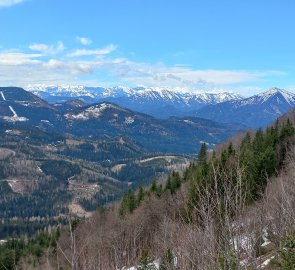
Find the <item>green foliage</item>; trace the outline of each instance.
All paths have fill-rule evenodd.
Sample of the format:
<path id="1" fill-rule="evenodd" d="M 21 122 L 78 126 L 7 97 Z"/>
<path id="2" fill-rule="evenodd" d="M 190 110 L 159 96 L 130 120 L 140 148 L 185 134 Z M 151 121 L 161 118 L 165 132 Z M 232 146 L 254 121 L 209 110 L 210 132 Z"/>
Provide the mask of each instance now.
<path id="1" fill-rule="evenodd" d="M 198 156 L 197 161 L 198 159 L 198 164 L 202 165 L 206 163 L 207 159 L 207 148 L 206 143 L 202 143 L 201 146 Z"/>
<path id="2" fill-rule="evenodd" d="M 168 249 L 165 253 L 163 257 L 161 259 L 159 270 L 168 270 L 173 269 L 174 265 L 174 262 L 175 258 L 171 250 L 172 249 Z"/>
<path id="3" fill-rule="evenodd" d="M 291 270 L 295 269 L 295 237 L 294 235 L 290 235 L 283 243 L 283 246 L 281 250 L 279 252 L 277 258 L 274 259 L 272 263 L 277 266 L 280 268 L 278 269 L 287 270 Z"/>
<path id="4" fill-rule="evenodd" d="M 119 211 L 120 215 L 122 216 L 128 213 L 131 213 L 136 209 L 137 205 L 137 201 L 134 192 L 131 190 L 129 190 L 124 196 L 122 201 L 121 204 Z"/>
<path id="5" fill-rule="evenodd" d="M 163 193 L 163 188 L 162 184 L 160 184 L 157 186 L 157 190 L 156 194 L 158 197 L 162 197 L 161 196 Z"/>
<path id="6" fill-rule="evenodd" d="M 219 269 L 222 270 L 236 270 L 240 269 L 239 266 L 239 261 L 234 251 L 230 251 L 225 258 L 225 256 L 220 256 L 218 259 Z"/>
<path id="7" fill-rule="evenodd" d="M 76 165 L 66 161 L 62 160 L 47 160 L 42 164 L 41 168 L 42 170 L 45 174 L 54 176 L 56 179 L 65 181 L 70 177 L 81 172 L 81 171 L 80 167 L 76 166 Z"/>
<path id="8" fill-rule="evenodd" d="M 81 220 L 77 218 L 73 219 L 75 220 L 71 220 L 71 226 L 70 226 L 72 231 L 75 231 L 79 224 Z"/>
<path id="9" fill-rule="evenodd" d="M 38 259 L 42 256 L 47 249 L 56 247 L 56 242 L 59 236 L 58 230 L 52 234 L 44 233 L 40 233 L 36 236 L 28 240 L 23 238 L 15 239 L 10 239 L 5 243 L 0 246 L 0 270 L 9 270 L 16 269 L 16 265 L 22 257 L 28 257 L 32 256 Z"/>
<path id="10" fill-rule="evenodd" d="M 168 177 L 168 179 L 166 183 L 165 190 L 165 191 L 169 190 L 171 193 L 172 194 L 173 194 L 180 188 L 181 184 L 181 178 L 178 172 L 175 172 L 173 171 L 172 175 Z"/>
<path id="11" fill-rule="evenodd" d="M 138 270 L 155 270 L 157 269 L 155 264 L 153 263 L 153 259 L 149 256 L 149 252 L 146 250 L 142 253 L 144 254 L 140 257 L 138 266 Z"/>
<path id="12" fill-rule="evenodd" d="M 145 193 L 144 189 L 141 187 L 140 186 L 137 196 L 137 205 L 141 205 L 140 204 L 144 199 L 146 194 Z"/>
<path id="13" fill-rule="evenodd" d="M 2 250 L 1 248 L 0 253 L 0 270 L 10 270 L 15 269 L 15 257 L 16 259 L 15 251 L 10 249 Z"/>
<path id="14" fill-rule="evenodd" d="M 157 191 L 157 182 L 154 180 L 152 183 L 152 184 L 150 188 L 150 192 L 152 193 L 156 193 Z"/>
<path id="15" fill-rule="evenodd" d="M 280 139 L 282 140 L 286 138 L 294 135 L 295 134 L 295 130 L 290 120 L 288 118 L 286 123 L 282 128 L 280 134 Z"/>
<path id="16" fill-rule="evenodd" d="M 280 127 L 276 125 L 268 128 L 264 131 L 258 129 L 252 139 L 250 133 L 246 134 L 241 143 L 239 149 L 235 149 L 231 142 L 227 149 L 222 151 L 217 157 L 216 153 L 210 160 L 207 160 L 205 149 L 207 145 L 203 144 L 198 155 L 198 160 L 197 164 L 191 164 L 184 174 L 184 180 L 189 182 L 187 207 L 189 220 L 191 220 L 192 211 L 197 208 L 198 202 L 204 190 L 209 190 L 213 187 L 218 189 L 219 196 L 222 198 L 224 191 L 224 187 L 223 180 L 228 179 L 234 187 L 237 179 L 241 179 L 243 192 L 246 196 L 247 204 L 259 199 L 267 184 L 268 179 L 272 176 L 279 170 L 283 163 L 282 162 L 285 158 L 285 152 L 278 149 L 286 149 L 286 141 L 295 134 L 294 128 L 289 120 Z M 170 189 L 172 184 L 171 175 L 167 184 Z M 240 173 L 238 173 L 235 166 L 238 166 Z"/>

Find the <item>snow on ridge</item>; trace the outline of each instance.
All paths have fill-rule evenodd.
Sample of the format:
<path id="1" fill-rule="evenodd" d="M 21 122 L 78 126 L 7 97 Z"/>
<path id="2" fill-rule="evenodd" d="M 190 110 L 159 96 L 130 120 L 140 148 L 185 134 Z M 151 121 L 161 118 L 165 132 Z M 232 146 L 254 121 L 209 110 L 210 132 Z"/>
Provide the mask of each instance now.
<path id="1" fill-rule="evenodd" d="M 44 92 L 45 92 L 49 89 L 53 89 L 58 87 L 56 85 L 38 84 L 28 84 L 26 88 L 25 89 L 29 91 Z"/>
<path id="2" fill-rule="evenodd" d="M 36 94 L 40 94 L 40 92 L 47 92 L 54 96 L 67 95 L 73 97 L 84 96 L 88 96 L 94 98 L 123 97 L 121 96 L 133 97 L 136 99 L 159 100 L 178 101 L 188 104 L 189 100 L 193 101 L 197 101 L 207 103 L 217 103 L 233 99 L 239 99 L 242 97 L 237 94 L 226 92 L 206 93 L 202 92 L 198 93 L 195 93 L 186 88 L 182 88 L 178 87 L 174 88 L 170 87 L 143 87 L 145 86 L 135 87 L 118 86 L 112 87 L 90 87 L 78 85 L 62 85 L 58 86 L 54 85 L 36 84 L 38 85 L 28 85 L 26 89 Z"/>
<path id="3" fill-rule="evenodd" d="M 263 103 L 267 101 L 271 98 L 279 94 L 284 98 L 286 102 L 287 102 L 291 105 L 295 105 L 295 94 L 291 92 L 289 92 L 285 90 L 274 87 L 274 88 L 269 89 L 269 90 L 259 94 L 253 96 L 243 100 L 241 104 L 241 105 L 254 104 L 259 104 Z M 277 98 L 277 102 L 280 103 L 281 103 L 281 101 L 278 96 Z"/>
<path id="4" fill-rule="evenodd" d="M 88 108 L 81 112 L 76 114 L 70 113 L 65 114 L 65 116 L 67 119 L 74 120 L 83 120 L 81 121 L 88 120 L 94 118 L 94 119 L 98 119 L 106 109 L 111 108 L 123 111 L 125 111 L 125 110 L 112 104 L 108 103 L 102 103 L 92 106 L 88 107 Z"/>
<path id="5" fill-rule="evenodd" d="M 29 84 L 26 88 L 27 90 L 32 92 L 37 95 L 38 95 L 43 92 L 44 93 L 48 92 L 49 93 L 53 96 L 57 96 L 66 95 L 72 97 L 86 96 L 94 98 L 95 96 L 87 88 L 87 87 L 80 85 L 56 85 L 36 84 Z"/>

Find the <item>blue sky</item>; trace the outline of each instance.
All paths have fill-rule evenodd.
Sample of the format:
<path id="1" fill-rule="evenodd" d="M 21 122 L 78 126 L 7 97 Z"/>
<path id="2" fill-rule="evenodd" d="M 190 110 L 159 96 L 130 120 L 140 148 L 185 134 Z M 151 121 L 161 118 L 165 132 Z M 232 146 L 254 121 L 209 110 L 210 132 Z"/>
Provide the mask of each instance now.
<path id="1" fill-rule="evenodd" d="M 249 0 L 245 1 L 229 0 L 123 0 L 73 0 L 0 0 L 0 85 L 12 85 L 25 86 L 29 84 L 80 84 L 92 86 L 108 86 L 119 85 L 134 86 L 138 85 L 153 86 L 163 86 L 203 91 L 233 90 L 248 95 L 275 86 L 291 90 L 295 89 L 295 0 Z"/>

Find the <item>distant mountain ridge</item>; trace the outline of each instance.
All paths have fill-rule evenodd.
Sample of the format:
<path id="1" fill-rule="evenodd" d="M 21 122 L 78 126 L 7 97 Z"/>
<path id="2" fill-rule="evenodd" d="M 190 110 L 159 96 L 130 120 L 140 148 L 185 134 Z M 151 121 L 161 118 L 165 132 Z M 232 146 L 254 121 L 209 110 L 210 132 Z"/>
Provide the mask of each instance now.
<path id="1" fill-rule="evenodd" d="M 123 108 L 153 116 L 156 118 L 165 119 L 172 117 L 184 118 L 189 117 L 197 117 L 206 119 L 221 123 L 232 124 L 252 128 L 264 127 L 286 112 L 291 108 L 295 106 L 295 94 L 279 88 L 275 87 L 265 92 L 244 99 L 240 95 L 228 93 L 204 93 L 198 94 L 176 91 L 171 88 L 162 88 L 158 87 L 152 88 L 136 87 L 138 88 L 118 87 L 107 88 L 97 87 L 71 86 L 64 86 L 56 87 L 50 86 L 38 85 L 29 87 L 30 92 L 38 95 L 44 109 L 48 117 L 44 119 L 43 124 L 48 120 L 53 124 L 52 111 L 57 111 L 61 114 L 63 119 L 65 113 L 80 109 L 94 104 L 103 102 L 115 104 Z M 22 110 L 19 106 L 22 101 L 14 99 L 9 102 L 13 102 L 13 108 L 17 108 L 16 113 L 19 109 Z M 13 116 L 13 112 L 8 105 L 12 105 L 6 102 L 6 110 L 6 116 Z M 2 96 L 0 96 L 0 102 L 4 103 Z M 17 120 L 17 117 L 12 117 L 11 121 Z"/>
<path id="2" fill-rule="evenodd" d="M 286 112 L 291 108 L 295 106 L 295 94 L 279 88 L 274 87 L 267 91 L 253 96 L 244 98 L 241 95 L 227 92 L 221 93 L 201 93 L 197 94 L 171 88 L 155 87 L 146 88 L 142 87 L 131 88 L 119 86 L 107 88 L 101 87 L 69 86 L 30 85 L 27 89 L 50 103 L 66 101 L 71 101 L 75 99 L 79 99 L 86 103 L 91 104 L 98 102 L 110 102 L 131 110 L 151 115 L 157 118 L 167 119 L 172 116 L 177 117 L 198 117 L 207 119 L 222 123 L 239 124 L 247 127 L 254 128 L 264 127 Z"/>
<path id="3" fill-rule="evenodd" d="M 241 129 L 239 125 L 220 124 L 214 121 L 202 119 L 195 117 L 161 119 L 155 118 L 149 115 L 134 111 L 109 102 L 103 102 L 87 105 L 79 100 L 74 100 L 56 104 L 50 104 L 35 95 L 20 88 L 10 87 L 0 87 L 0 123 L 13 123 L 17 125 L 38 127 L 45 131 L 57 132 L 63 134 L 70 134 L 74 136 L 102 139 L 124 136 L 134 140 L 150 151 L 157 152 L 189 154 L 197 152 L 202 141 L 206 142 L 212 146 L 224 140 L 229 136 Z"/>
<path id="4" fill-rule="evenodd" d="M 295 94 L 279 88 L 274 87 L 267 91 L 253 96 L 251 97 L 238 100 L 232 100 L 204 107 L 199 110 L 196 110 L 194 115 L 203 118 L 210 119 L 218 122 L 229 123 L 239 123 L 254 128 L 264 127 L 272 122 L 277 118 L 285 113 L 290 109 L 295 106 Z"/>
<path id="5" fill-rule="evenodd" d="M 202 108 L 207 105 L 211 105 L 230 100 L 238 100 L 242 98 L 240 95 L 228 92 L 220 93 L 202 93 L 198 94 L 182 91 L 174 91 L 176 89 L 160 87 L 153 87 L 149 88 L 141 87 L 130 88 L 121 86 L 108 88 L 100 87 L 70 86 L 57 86 L 35 85 L 31 85 L 26 89 L 51 103 L 61 102 L 78 98 L 88 103 L 92 103 L 105 101 L 115 103 L 121 106 L 157 117 L 163 118 L 167 118 L 171 116 L 186 116 L 190 111 Z"/>

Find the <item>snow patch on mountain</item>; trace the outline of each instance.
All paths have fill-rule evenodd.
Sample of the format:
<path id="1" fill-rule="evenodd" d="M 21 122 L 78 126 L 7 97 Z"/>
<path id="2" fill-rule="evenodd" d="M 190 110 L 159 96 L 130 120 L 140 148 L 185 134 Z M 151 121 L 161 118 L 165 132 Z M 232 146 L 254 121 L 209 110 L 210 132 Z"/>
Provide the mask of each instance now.
<path id="1" fill-rule="evenodd" d="M 129 116 L 130 117 L 125 117 L 125 119 L 124 123 L 128 125 L 133 123 L 134 122 L 134 118 Z"/>
<path id="2" fill-rule="evenodd" d="M 184 120 L 182 121 L 188 124 L 195 124 L 193 121 L 189 120 L 185 120 L 187 119 Z"/>
<path id="3" fill-rule="evenodd" d="M 25 117 L 22 117 L 18 116 L 16 112 L 13 108 L 12 106 L 9 106 L 10 111 L 12 112 L 13 116 L 4 116 L 3 119 L 9 122 L 24 122 L 29 120 Z"/>
<path id="4" fill-rule="evenodd" d="M 88 108 L 81 112 L 76 114 L 74 113 L 69 113 L 65 114 L 65 117 L 69 120 L 81 120 L 83 121 L 91 119 L 99 119 L 103 112 L 107 109 L 108 109 L 112 108 L 117 110 L 119 109 L 123 111 L 125 110 L 123 109 L 122 109 L 112 104 L 106 103 L 103 103 L 92 106 L 88 107 Z"/>

